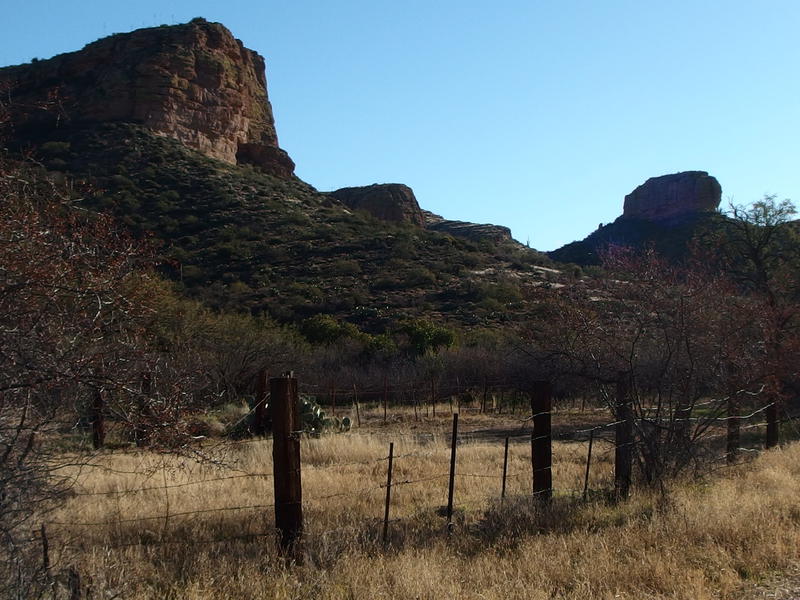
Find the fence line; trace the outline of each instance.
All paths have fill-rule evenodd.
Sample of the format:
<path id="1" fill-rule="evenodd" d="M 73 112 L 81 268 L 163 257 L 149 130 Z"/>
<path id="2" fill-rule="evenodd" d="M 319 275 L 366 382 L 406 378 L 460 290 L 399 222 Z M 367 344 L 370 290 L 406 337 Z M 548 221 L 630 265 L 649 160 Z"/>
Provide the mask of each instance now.
<path id="1" fill-rule="evenodd" d="M 125 495 L 149 491 L 160 491 L 203 484 L 236 479 L 273 477 L 273 473 L 248 473 L 244 474 L 204 479 L 176 484 L 172 484 L 157 486 L 135 488 L 131 488 L 122 490 L 113 490 L 93 492 L 73 492 L 72 495 L 77 497 L 86 496 L 98 496 Z"/>
<path id="2" fill-rule="evenodd" d="M 775 406 L 773 402 L 744 415 L 713 416 L 697 418 L 649 419 L 629 413 L 627 418 L 615 420 L 588 428 L 568 430 L 562 434 L 570 436 L 565 443 L 582 443 L 590 441 L 584 489 L 553 487 L 550 481 L 553 464 L 538 464 L 532 453 L 532 471 L 507 473 L 505 463 L 502 475 L 493 473 L 455 472 L 455 448 L 457 444 L 479 440 L 486 441 L 493 430 L 479 429 L 458 433 L 456 427 L 458 411 L 454 417 L 454 428 L 451 444 L 451 471 L 422 477 L 391 480 L 391 471 L 387 482 L 359 489 L 319 496 L 305 497 L 299 504 L 310 508 L 319 503 L 336 498 L 362 498 L 391 487 L 409 486 L 449 478 L 451 482 L 448 512 L 452 511 L 453 479 L 503 479 L 502 495 L 492 494 L 481 500 L 473 500 L 459 504 L 460 509 L 471 506 L 485 506 L 487 502 L 502 500 L 505 496 L 505 480 L 518 478 L 533 479 L 534 487 L 533 494 L 525 494 L 529 498 L 549 499 L 553 495 L 560 496 L 587 497 L 592 442 L 611 442 L 612 446 L 604 450 L 595 451 L 594 458 L 607 457 L 614 451 L 618 468 L 620 456 L 630 456 L 634 447 L 643 442 L 634 435 L 630 440 L 620 437 L 620 425 L 632 426 L 636 422 L 645 423 L 649 426 L 682 422 L 708 424 L 692 442 L 709 441 L 729 437 L 729 432 L 707 432 L 711 428 L 730 421 L 741 423 Z M 58 527 L 84 527 L 107 526 L 152 521 L 165 521 L 161 539 L 110 545 L 106 547 L 118 547 L 172 544 L 208 544 L 273 536 L 275 531 L 244 534 L 204 540 L 164 540 L 171 519 L 201 514 L 256 510 L 277 509 L 276 503 L 266 503 L 170 512 L 167 496 L 166 513 L 129 518 L 79 522 L 50 521 L 46 524 Z M 249 478 L 275 478 L 275 465 L 272 473 L 251 473 L 226 465 L 222 465 L 237 470 L 240 474 L 206 478 L 187 482 L 136 487 L 119 490 L 73 493 L 76 497 L 119 496 L 149 491 L 165 491 L 221 481 Z M 515 438 L 530 440 L 533 454 L 535 444 L 545 441 L 552 443 L 549 419 L 559 412 L 548 409 L 535 411 L 529 416 L 517 420 L 522 423 L 522 429 L 529 420 L 534 423 L 533 431 L 526 430 L 497 437 L 497 442 L 505 438 L 507 448 L 508 440 Z M 390 455 L 372 459 L 317 465 L 302 464 L 307 468 L 318 470 L 339 470 L 353 466 L 377 465 L 390 460 Z M 730 448 L 723 456 L 703 459 L 711 464 L 709 472 L 736 466 L 731 460 Z M 391 456 L 394 461 L 410 458 L 444 457 L 442 449 L 438 451 L 425 450 L 408 452 Z M 128 471 L 93 463 L 70 466 L 95 468 L 118 474 L 147 475 L 149 469 Z M 782 419 L 739 426 L 737 431 L 773 426 L 795 421 L 793 416 Z M 367 437 L 382 438 L 388 436 L 411 439 L 420 443 L 420 433 L 367 433 Z M 242 443 L 261 442 L 263 438 L 219 443 L 205 450 L 212 451 L 220 447 L 230 448 Z M 412 516 L 389 519 L 389 498 L 387 494 L 386 516 L 384 523 L 399 523 L 416 517 Z M 297 442 L 303 433 L 294 426 L 285 430 L 290 441 Z M 616 428 L 616 439 L 607 439 L 594 434 L 612 428 Z M 547 486 L 537 488 L 537 473 L 547 473 Z M 547 430 L 538 431 L 540 417 L 546 417 Z M 759 452 L 756 448 L 735 447 L 735 452 Z M 574 437 L 586 434 L 590 435 L 586 440 Z M 452 529 L 452 519 L 448 516 L 448 529 Z M 724 459 L 728 464 L 716 465 Z M 435 441 L 436 437 L 433 433 L 430 438 Z M 326 530 L 323 535 L 329 534 L 331 530 Z M 623 497 L 628 494 L 625 487 Z"/>
<path id="3" fill-rule="evenodd" d="M 254 505 L 250 505 L 230 507 L 221 507 L 163 514 L 158 515 L 130 518 L 99 521 L 83 522 L 71 522 L 47 521 L 47 525 L 66 526 L 102 526 L 145 521 L 170 519 L 174 517 L 180 517 L 207 513 L 270 508 L 274 508 L 275 504 L 258 504 Z"/>

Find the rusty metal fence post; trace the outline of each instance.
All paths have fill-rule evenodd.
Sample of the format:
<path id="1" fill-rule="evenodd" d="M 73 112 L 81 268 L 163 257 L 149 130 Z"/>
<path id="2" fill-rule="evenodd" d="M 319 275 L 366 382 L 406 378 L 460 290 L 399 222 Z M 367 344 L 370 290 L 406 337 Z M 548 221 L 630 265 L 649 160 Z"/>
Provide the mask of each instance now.
<path id="1" fill-rule="evenodd" d="M 273 457 L 275 512 L 275 521 L 279 536 L 280 547 L 285 556 L 299 563 L 302 557 L 300 547 L 303 525 L 300 450 L 300 435 L 302 426 L 299 417 L 297 380 L 289 373 L 281 377 L 269 379 L 270 386 L 273 438 Z"/>
<path id="2" fill-rule="evenodd" d="M 615 431 L 615 497 L 619 500 L 628 498 L 630 489 L 632 474 L 633 444 L 633 421 L 630 403 L 627 375 L 621 375 L 616 384 L 616 401 L 617 407 Z"/>
<path id="3" fill-rule="evenodd" d="M 767 406 L 765 412 L 767 425 L 766 426 L 765 448 L 768 449 L 772 448 L 778 445 L 779 437 L 779 427 L 778 420 L 779 408 L 777 398 L 775 398 L 771 404 Z"/>
<path id="4" fill-rule="evenodd" d="M 393 458 L 393 449 L 394 443 L 390 441 L 388 460 L 387 480 L 386 489 L 385 508 L 382 539 L 384 546 L 388 543 L 388 531 L 390 508 L 392 480 Z"/>
<path id="5" fill-rule="evenodd" d="M 453 421 L 451 441 L 451 454 L 450 461 L 449 484 L 448 493 L 447 516 L 447 526 L 448 534 L 453 532 L 453 522 L 452 518 L 453 510 L 454 488 L 456 461 L 456 453 L 458 429 L 458 412 L 453 415 Z"/>
<path id="6" fill-rule="evenodd" d="M 552 498 L 552 441 L 551 422 L 552 400 L 552 384 L 548 381 L 534 381 L 531 399 L 533 430 L 531 440 L 531 455 L 533 474 L 533 494 L 535 498 L 546 502 Z"/>
<path id="7" fill-rule="evenodd" d="M 505 437 L 504 446 L 504 452 L 503 467 L 502 476 L 501 499 L 501 506 L 504 501 L 506 493 L 508 463 L 509 441 L 509 437 Z"/>
<path id="8" fill-rule="evenodd" d="M 588 498 L 589 482 L 592 453 L 594 438 L 594 428 L 590 432 L 586 465 L 584 481 L 583 497 L 583 501 L 586 502 Z"/>

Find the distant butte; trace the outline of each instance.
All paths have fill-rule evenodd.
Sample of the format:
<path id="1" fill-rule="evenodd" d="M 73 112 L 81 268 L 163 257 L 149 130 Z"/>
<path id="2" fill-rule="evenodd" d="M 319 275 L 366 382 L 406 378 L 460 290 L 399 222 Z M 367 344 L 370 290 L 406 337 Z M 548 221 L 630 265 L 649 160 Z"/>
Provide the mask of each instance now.
<path id="1" fill-rule="evenodd" d="M 713 212 L 718 208 L 721 200 L 721 186 L 715 178 L 704 171 L 689 171 L 650 178 L 624 198 L 623 218 L 653 221 L 665 221 L 696 213 Z"/>
<path id="2" fill-rule="evenodd" d="M 716 178 L 703 171 L 687 171 L 650 178 L 627 195 L 624 200 L 623 214 L 612 223 L 602 226 L 581 241 L 573 242 L 548 253 L 551 259 L 561 262 L 572 262 L 583 265 L 599 263 L 598 251 L 610 245 L 641 247 L 654 244 L 658 251 L 670 258 L 678 258 L 684 254 L 689 240 L 714 219 L 721 200 L 721 187 Z"/>

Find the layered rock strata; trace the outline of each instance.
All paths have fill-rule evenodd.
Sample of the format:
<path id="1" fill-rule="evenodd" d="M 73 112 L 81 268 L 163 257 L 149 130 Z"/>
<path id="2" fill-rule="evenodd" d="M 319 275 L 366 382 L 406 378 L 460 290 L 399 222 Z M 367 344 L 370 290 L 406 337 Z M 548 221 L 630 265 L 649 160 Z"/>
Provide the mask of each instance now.
<path id="1" fill-rule="evenodd" d="M 14 128 L 19 134 L 77 123 L 120 121 L 140 124 L 158 134 L 173 138 L 209 156 L 232 164 L 251 163 L 276 176 L 288 178 L 293 175 L 294 163 L 278 145 L 273 116 L 267 93 L 264 58 L 247 48 L 220 24 L 196 19 L 187 24 L 152 28 L 110 36 L 87 45 L 82 50 L 27 64 L 0 69 L 0 84 Z"/>
<path id="2" fill-rule="evenodd" d="M 508 227 L 490 224 L 479 224 L 455 220 L 449 220 L 428 211 L 423 211 L 426 225 L 428 229 L 475 241 L 486 240 L 497 242 L 513 241 L 511 231 Z"/>

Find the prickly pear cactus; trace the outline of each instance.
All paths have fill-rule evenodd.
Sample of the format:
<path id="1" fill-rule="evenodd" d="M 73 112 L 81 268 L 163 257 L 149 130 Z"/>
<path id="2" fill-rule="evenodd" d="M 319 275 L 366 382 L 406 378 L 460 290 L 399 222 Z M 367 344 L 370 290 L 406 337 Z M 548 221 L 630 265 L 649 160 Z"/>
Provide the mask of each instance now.
<path id="1" fill-rule="evenodd" d="M 342 418 L 334 417 L 328 417 L 313 397 L 302 395 L 298 401 L 298 407 L 303 429 L 308 434 L 317 436 L 325 431 L 332 432 L 345 432 L 351 429 L 351 419 L 346 416 Z M 235 438 L 246 437 L 252 434 L 252 424 L 254 403 L 251 398 L 250 403 L 251 411 L 247 418 L 242 421 L 229 431 L 228 435 Z M 267 411 L 269 415 L 269 406 L 267 402 Z"/>
<path id="2" fill-rule="evenodd" d="M 318 435 L 325 431 L 336 431 L 340 432 L 349 431 L 351 424 L 349 417 L 344 417 L 340 419 L 334 416 L 328 418 L 318 404 L 311 397 L 301 396 L 299 402 L 299 406 L 301 418 L 305 431 L 313 435 Z"/>

